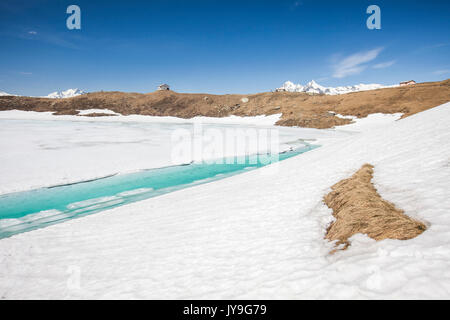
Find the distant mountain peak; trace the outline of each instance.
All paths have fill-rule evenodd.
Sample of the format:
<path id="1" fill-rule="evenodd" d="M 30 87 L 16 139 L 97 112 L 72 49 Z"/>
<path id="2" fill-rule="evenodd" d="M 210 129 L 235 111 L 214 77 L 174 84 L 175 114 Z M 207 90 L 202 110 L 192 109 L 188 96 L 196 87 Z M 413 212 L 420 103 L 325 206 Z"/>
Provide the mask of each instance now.
<path id="1" fill-rule="evenodd" d="M 0 92 L 0 96 L 12 96 L 14 95 L 1 91 Z"/>
<path id="2" fill-rule="evenodd" d="M 77 88 L 74 89 L 68 89 L 68 90 L 50 93 L 50 94 L 45 97 L 49 98 L 68 98 L 73 97 L 87 93 Z"/>
<path id="3" fill-rule="evenodd" d="M 307 83 L 307 86 L 319 86 L 317 82 L 315 80 L 311 80 L 311 81 Z"/>
<path id="4" fill-rule="evenodd" d="M 316 81 L 312 80 L 304 86 L 300 84 L 295 84 L 290 81 L 286 81 L 281 87 L 276 89 L 276 91 L 298 92 L 302 92 L 318 94 L 335 95 L 344 94 L 352 92 L 380 89 L 395 86 L 384 86 L 380 84 L 362 84 L 350 86 L 328 87 L 324 87 L 319 84 Z"/>

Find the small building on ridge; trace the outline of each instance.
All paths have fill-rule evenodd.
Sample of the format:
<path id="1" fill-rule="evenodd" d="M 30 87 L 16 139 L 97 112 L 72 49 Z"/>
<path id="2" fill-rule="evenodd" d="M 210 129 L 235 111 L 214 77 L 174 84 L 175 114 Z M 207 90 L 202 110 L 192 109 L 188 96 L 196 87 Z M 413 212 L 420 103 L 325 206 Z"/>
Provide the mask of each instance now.
<path id="1" fill-rule="evenodd" d="M 406 81 L 400 82 L 400 86 L 403 86 L 416 84 L 417 83 L 413 80 L 408 80 L 410 81 Z"/>
<path id="2" fill-rule="evenodd" d="M 167 91 L 165 90 L 170 90 L 170 86 L 167 84 L 163 84 L 159 85 L 157 90 L 162 91 L 162 90 Z"/>

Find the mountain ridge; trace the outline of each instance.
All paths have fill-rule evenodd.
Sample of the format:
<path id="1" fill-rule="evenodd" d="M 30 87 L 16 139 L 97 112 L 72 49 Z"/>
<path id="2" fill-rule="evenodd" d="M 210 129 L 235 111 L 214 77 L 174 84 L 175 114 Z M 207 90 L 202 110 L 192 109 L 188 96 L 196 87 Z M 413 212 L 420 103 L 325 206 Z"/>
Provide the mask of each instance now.
<path id="1" fill-rule="evenodd" d="M 77 88 L 73 89 L 69 89 L 62 91 L 56 91 L 51 93 L 46 96 L 40 96 L 35 98 L 43 98 L 62 99 L 69 98 L 77 96 L 84 94 L 86 94 L 86 92 Z M 17 95 L 10 94 L 6 92 L 0 91 L 0 96 L 19 96 Z"/>
<path id="2" fill-rule="evenodd" d="M 53 92 L 44 97 L 49 98 L 54 98 L 56 99 L 61 98 L 59 99 L 69 98 L 81 95 L 87 93 L 77 88 L 73 89 L 68 89 L 64 91 L 59 91 Z"/>
<path id="3" fill-rule="evenodd" d="M 281 91 L 292 92 L 303 92 L 311 94 L 316 94 L 335 95 L 346 94 L 354 92 L 366 91 L 387 88 L 393 88 L 399 86 L 397 85 L 386 86 L 379 84 L 361 84 L 349 86 L 327 87 L 322 86 L 312 79 L 311 81 L 304 86 L 300 84 L 295 84 L 291 81 L 287 81 L 280 87 L 275 90 L 279 92 Z"/>
<path id="4" fill-rule="evenodd" d="M 296 126 L 323 129 L 350 123 L 352 119 L 341 116 L 351 116 L 361 118 L 374 113 L 403 113 L 403 118 L 450 101 L 450 79 L 439 82 L 420 83 L 413 85 L 356 92 L 340 95 L 313 95 L 303 92 L 266 92 L 248 95 L 234 94 L 217 95 L 200 93 L 180 93 L 173 91 L 157 91 L 145 94 L 139 93 L 109 92 L 93 92 L 65 99 L 38 98 L 28 97 L 6 96 L 0 97 L 0 110 L 18 110 L 44 112 L 53 112 L 57 115 L 79 115 L 81 110 L 106 109 L 125 115 L 173 116 L 186 119 L 198 116 L 214 117 L 271 115 L 276 114 L 282 114 L 281 119 L 275 124 L 283 126 Z M 100 116 L 97 114 L 89 114 L 89 116 Z"/>

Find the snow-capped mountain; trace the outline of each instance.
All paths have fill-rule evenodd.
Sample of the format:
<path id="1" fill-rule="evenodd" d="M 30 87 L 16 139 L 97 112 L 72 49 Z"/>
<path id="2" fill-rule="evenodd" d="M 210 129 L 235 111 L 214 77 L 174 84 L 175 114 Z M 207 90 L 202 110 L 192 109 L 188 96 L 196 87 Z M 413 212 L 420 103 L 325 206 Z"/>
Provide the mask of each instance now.
<path id="1" fill-rule="evenodd" d="M 372 90 L 384 88 L 394 86 L 385 86 L 378 84 L 361 84 L 350 86 L 328 87 L 323 87 L 313 80 L 304 86 L 300 84 L 295 84 L 290 81 L 285 82 L 282 87 L 276 89 L 276 91 L 301 92 L 320 94 L 335 95 L 361 91 Z"/>
<path id="2" fill-rule="evenodd" d="M 13 95 L 2 91 L 0 91 L 0 96 L 11 96 Z"/>
<path id="3" fill-rule="evenodd" d="M 68 98 L 73 97 L 87 93 L 79 89 L 68 89 L 68 90 L 50 93 L 50 94 L 45 97 L 48 98 Z"/>

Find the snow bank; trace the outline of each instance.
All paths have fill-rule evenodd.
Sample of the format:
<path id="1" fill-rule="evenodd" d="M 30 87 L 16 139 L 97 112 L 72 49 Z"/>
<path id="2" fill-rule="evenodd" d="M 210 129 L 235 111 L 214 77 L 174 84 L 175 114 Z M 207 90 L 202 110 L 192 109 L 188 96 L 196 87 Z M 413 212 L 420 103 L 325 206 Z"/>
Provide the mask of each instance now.
<path id="1" fill-rule="evenodd" d="M 336 116 L 346 119 L 350 119 L 354 121 L 350 124 L 338 126 L 337 128 L 342 131 L 355 131 L 359 132 L 368 131 L 375 129 L 388 124 L 391 124 L 401 118 L 403 114 L 402 113 L 386 114 L 379 113 L 370 114 L 364 118 L 358 118 L 354 116 L 344 116 L 337 114 Z"/>
<path id="2" fill-rule="evenodd" d="M 198 123 L 221 124 L 259 125 L 260 126 L 272 126 L 281 118 L 282 114 L 280 113 L 267 116 L 263 115 L 248 117 L 244 117 L 232 115 L 227 117 L 220 118 L 214 117 L 207 117 L 199 116 L 187 119 L 169 116 L 159 116 L 129 115 L 125 116 L 107 109 L 90 109 L 80 111 L 81 116 L 65 115 L 54 116 L 52 112 L 41 112 L 14 110 L 0 111 L 0 119 L 19 120 L 56 120 L 82 121 L 115 122 L 146 122 L 169 123 Z M 119 116 L 95 118 L 82 116 L 91 113 L 106 113 Z"/>
<path id="3" fill-rule="evenodd" d="M 9 238 L 0 241 L 0 296 L 6 298 L 142 298 L 201 299 L 231 298 L 235 299 L 352 298 L 450 298 L 450 219 L 448 213 L 450 209 L 450 148 L 449 139 L 450 103 L 443 105 L 392 123 L 357 134 L 277 164 L 212 183 L 198 186 Z M 375 165 L 374 183 L 381 196 L 405 211 L 409 215 L 426 223 L 429 229 L 418 237 L 407 241 L 387 240 L 377 242 L 362 235 L 353 236 L 351 248 L 331 256 L 327 254 L 333 246 L 323 239 L 326 226 L 331 220 L 331 211 L 321 201 L 332 185 L 353 173 L 366 162 Z"/>

